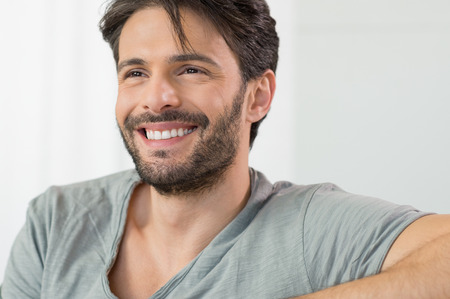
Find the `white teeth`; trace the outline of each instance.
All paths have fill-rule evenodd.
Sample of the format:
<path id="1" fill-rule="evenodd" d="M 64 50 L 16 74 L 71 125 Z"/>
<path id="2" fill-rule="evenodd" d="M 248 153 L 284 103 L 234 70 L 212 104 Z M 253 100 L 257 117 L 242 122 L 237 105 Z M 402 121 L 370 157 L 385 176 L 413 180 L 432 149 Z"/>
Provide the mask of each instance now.
<path id="1" fill-rule="evenodd" d="M 147 139 L 153 140 L 154 138 L 154 132 L 150 130 L 145 130 L 145 134 Z"/>
<path id="2" fill-rule="evenodd" d="M 169 139 L 171 138 L 171 134 L 170 131 L 166 130 L 162 132 L 162 139 Z"/>
<path id="3" fill-rule="evenodd" d="M 148 140 L 165 140 L 177 137 L 182 137 L 195 131 L 197 129 L 195 128 L 191 129 L 187 129 L 179 128 L 180 129 L 176 129 L 160 131 L 145 130 L 145 134 Z"/>
<path id="4" fill-rule="evenodd" d="M 154 131 L 154 139 L 157 140 L 161 140 L 162 138 L 162 133 L 159 131 Z"/>

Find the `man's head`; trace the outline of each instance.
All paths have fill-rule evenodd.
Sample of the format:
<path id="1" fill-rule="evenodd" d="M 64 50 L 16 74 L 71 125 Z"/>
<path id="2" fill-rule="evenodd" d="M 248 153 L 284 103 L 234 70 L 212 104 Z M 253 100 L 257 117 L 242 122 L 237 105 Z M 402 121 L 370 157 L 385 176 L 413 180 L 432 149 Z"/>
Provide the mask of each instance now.
<path id="1" fill-rule="evenodd" d="M 247 171 L 252 126 L 264 118 L 269 109 L 275 87 L 274 70 L 260 66 L 260 70 L 250 63 L 245 63 L 238 52 L 245 45 L 236 46 L 237 42 L 229 39 L 236 35 L 226 36 L 227 29 L 217 27 L 215 18 L 209 18 L 207 11 L 195 9 L 191 1 L 183 1 L 183 6 L 174 6 L 173 1 L 165 1 L 160 3 L 133 1 L 141 5 L 128 10 L 118 4 L 124 0 L 118 0 L 111 5 L 103 21 L 105 33 L 108 27 L 110 35 L 115 37 L 109 39 L 115 54 L 119 87 L 116 108 L 116 117 L 126 146 L 134 161 L 142 180 L 161 194 L 170 195 L 193 194 L 209 190 L 237 174 L 241 175 Z M 258 52 L 251 48 L 252 54 Z"/>
<path id="2" fill-rule="evenodd" d="M 277 68 L 279 39 L 275 29 L 275 21 L 271 16 L 265 0 L 113 0 L 110 4 L 100 23 L 100 28 L 104 38 L 111 46 L 117 64 L 119 60 L 119 47 L 120 37 L 124 24 L 136 12 L 145 8 L 158 6 L 163 8 L 169 17 L 173 27 L 174 34 L 178 40 L 181 48 L 188 53 L 191 49 L 190 42 L 186 37 L 182 22 L 181 8 L 189 10 L 208 20 L 222 36 L 239 61 L 239 66 L 244 84 L 251 80 L 256 79 L 269 69 L 275 72 Z M 252 124 L 250 134 L 250 145 L 251 147 L 257 134 L 258 128 L 264 118 Z"/>

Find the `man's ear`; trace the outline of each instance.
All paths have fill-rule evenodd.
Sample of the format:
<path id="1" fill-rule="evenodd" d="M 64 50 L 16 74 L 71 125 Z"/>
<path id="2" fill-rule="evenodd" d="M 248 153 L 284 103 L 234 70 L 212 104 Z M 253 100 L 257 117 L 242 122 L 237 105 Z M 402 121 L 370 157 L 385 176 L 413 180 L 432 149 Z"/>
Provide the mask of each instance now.
<path id="1" fill-rule="evenodd" d="M 276 80 L 274 72 L 271 70 L 267 70 L 258 78 L 253 80 L 249 83 L 250 91 L 248 99 L 247 112 L 247 121 L 251 123 L 257 122 L 265 116 L 269 111 L 276 87 Z"/>

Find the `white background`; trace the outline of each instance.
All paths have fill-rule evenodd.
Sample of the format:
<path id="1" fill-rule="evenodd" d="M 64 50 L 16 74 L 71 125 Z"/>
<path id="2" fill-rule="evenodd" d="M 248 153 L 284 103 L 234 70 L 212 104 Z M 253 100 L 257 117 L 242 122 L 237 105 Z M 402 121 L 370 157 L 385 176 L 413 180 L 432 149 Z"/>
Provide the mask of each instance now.
<path id="1" fill-rule="evenodd" d="M 251 154 L 251 165 L 264 172 L 272 181 L 288 180 L 303 184 L 331 181 L 351 192 L 370 195 L 403 204 L 410 204 L 423 210 L 450 213 L 450 29 L 450 2 L 445 0 L 353 0 L 286 0 L 280 1 L 270 0 L 269 4 L 278 23 L 281 41 L 278 88 L 269 117 L 264 122 Z M 1 127 L 0 168 L 0 283 L 12 243 L 24 221 L 28 202 L 52 184 L 64 184 L 96 177 L 132 167 L 132 163 L 123 147 L 114 118 L 116 88 L 114 63 L 108 47 L 96 27 L 102 11 L 103 0 L 36 0 L 27 2 L 9 1 L 2 4 L 0 22 L 1 37 L 0 106 Z"/>

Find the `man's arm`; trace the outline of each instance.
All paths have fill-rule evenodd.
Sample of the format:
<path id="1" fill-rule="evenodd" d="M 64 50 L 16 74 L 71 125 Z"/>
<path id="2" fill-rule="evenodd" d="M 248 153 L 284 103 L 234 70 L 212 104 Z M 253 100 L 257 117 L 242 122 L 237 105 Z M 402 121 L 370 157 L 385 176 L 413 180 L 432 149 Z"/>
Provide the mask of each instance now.
<path id="1" fill-rule="evenodd" d="M 384 262 L 381 273 L 365 278 L 340 285 L 298 298 L 309 299 L 332 298 L 450 298 L 450 215 L 433 215 L 424 217 L 414 222 L 400 235 L 391 248 Z"/>

